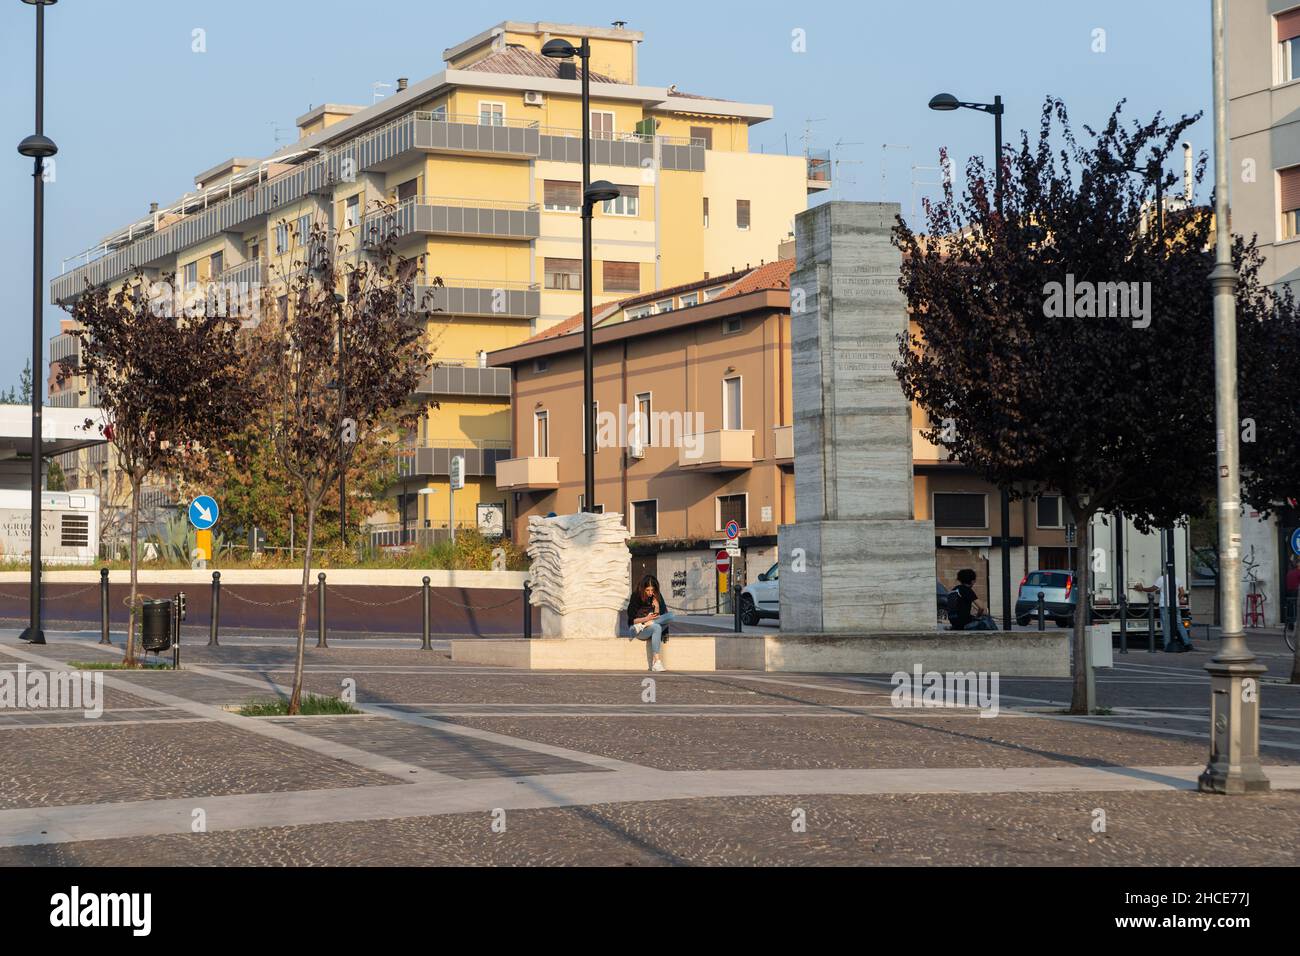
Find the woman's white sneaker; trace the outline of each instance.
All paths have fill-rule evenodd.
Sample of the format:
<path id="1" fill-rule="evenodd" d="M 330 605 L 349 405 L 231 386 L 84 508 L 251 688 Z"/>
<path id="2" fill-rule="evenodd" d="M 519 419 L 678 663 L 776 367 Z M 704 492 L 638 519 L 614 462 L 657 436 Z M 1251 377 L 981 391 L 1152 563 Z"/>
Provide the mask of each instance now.
<path id="1" fill-rule="evenodd" d="M 651 666 L 651 671 L 661 672 L 666 670 L 665 666 L 661 660 L 655 660 Z"/>

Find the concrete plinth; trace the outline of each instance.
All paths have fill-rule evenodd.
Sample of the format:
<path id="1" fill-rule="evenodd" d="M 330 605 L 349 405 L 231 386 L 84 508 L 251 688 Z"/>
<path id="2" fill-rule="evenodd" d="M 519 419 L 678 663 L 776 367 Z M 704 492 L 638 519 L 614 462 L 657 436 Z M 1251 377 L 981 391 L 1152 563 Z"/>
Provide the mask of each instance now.
<path id="1" fill-rule="evenodd" d="M 1009 677 L 1069 677 L 1069 633 L 1063 632 L 935 632 L 925 636 L 914 633 L 800 634 L 777 633 L 761 635 L 677 636 L 662 645 L 667 670 L 682 672 L 741 670 L 776 672 L 888 674 L 898 671 L 910 672 L 918 665 L 928 671 L 986 671 Z M 535 670 L 643 671 L 649 667 L 650 655 L 647 641 L 619 639 L 581 640 L 565 639 L 499 640 L 468 639 L 451 641 L 452 661 Z"/>
<path id="2" fill-rule="evenodd" d="M 601 639 L 457 640 L 451 642 L 452 660 L 457 663 L 470 663 L 538 670 L 646 671 L 651 659 L 648 641 L 605 638 Z M 754 639 L 704 636 L 674 636 L 662 645 L 662 657 L 668 671 L 703 672 L 719 670 L 761 669 L 761 644 Z"/>

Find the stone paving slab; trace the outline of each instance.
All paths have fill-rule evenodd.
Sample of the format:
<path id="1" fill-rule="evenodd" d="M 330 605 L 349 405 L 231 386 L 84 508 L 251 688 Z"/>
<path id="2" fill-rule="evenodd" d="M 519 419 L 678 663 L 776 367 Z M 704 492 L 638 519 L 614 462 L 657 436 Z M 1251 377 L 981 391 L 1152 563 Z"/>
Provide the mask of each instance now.
<path id="1" fill-rule="evenodd" d="M 1192 764 L 1205 761 L 1205 738 L 1172 738 L 1079 723 L 1068 724 L 1047 719 L 965 717 L 916 711 L 836 721 L 794 717 L 769 722 L 732 718 L 659 717 L 636 724 L 624 719 L 593 717 L 518 718 L 456 717 L 447 721 L 506 735 L 593 753 L 663 770 L 733 769 L 1006 767 Z M 1266 762 L 1295 764 L 1297 755 L 1270 755 Z"/>
<path id="2" fill-rule="evenodd" d="M 270 719 L 274 723 L 290 727 L 299 733 L 339 743 L 461 779 L 479 779 L 491 777 L 512 777 L 593 771 L 593 766 L 555 756 L 440 731 L 433 725 L 425 727 L 384 717 L 340 720 L 334 717 Z"/>
<path id="3" fill-rule="evenodd" d="M 0 808 L 67 805 L 298 790 L 362 787 L 393 783 L 393 778 L 210 720 L 150 726 L 142 725 L 44 728 L 26 735 L 17 731 L 0 733 Z"/>
<path id="4" fill-rule="evenodd" d="M 97 865 L 329 865 L 333 866 L 506 865 L 642 866 L 647 865 L 964 865 L 1294 866 L 1300 862 L 1300 793 L 1290 791 L 1237 799 L 1188 792 L 844 795 L 712 798 L 505 812 L 506 832 L 492 832 L 493 815 L 476 813 L 0 848 L 0 866 Z M 805 832 L 792 832 L 795 810 L 803 810 Z M 1092 831 L 1098 809 L 1105 811 L 1106 832 Z"/>
<path id="5" fill-rule="evenodd" d="M 98 717 L 87 717 L 82 710 L 42 710 L 0 711 L 0 730 L 40 727 L 69 726 L 90 728 L 127 721 L 134 722 L 185 720 L 201 720 L 176 708 L 146 706 L 138 708 L 105 709 Z"/>

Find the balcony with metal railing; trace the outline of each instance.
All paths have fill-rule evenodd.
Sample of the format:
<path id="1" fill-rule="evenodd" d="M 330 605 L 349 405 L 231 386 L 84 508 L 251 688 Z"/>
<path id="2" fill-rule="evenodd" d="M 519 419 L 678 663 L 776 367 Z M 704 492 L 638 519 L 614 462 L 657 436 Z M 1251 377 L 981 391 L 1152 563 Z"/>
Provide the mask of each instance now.
<path id="1" fill-rule="evenodd" d="M 222 271 L 218 279 L 221 283 L 232 283 L 252 285 L 261 285 L 266 279 L 266 262 L 264 258 L 258 257 L 244 262 L 233 264 Z"/>
<path id="2" fill-rule="evenodd" d="M 139 223 L 141 235 L 137 238 L 132 227 L 113 239 L 64 262 L 64 273 L 50 282 L 51 302 L 62 303 L 76 298 L 88 284 L 96 286 L 116 281 L 141 268 L 158 266 L 179 253 L 224 231 L 235 231 L 311 194 L 327 192 L 363 171 L 394 168 L 413 153 L 436 152 L 524 159 L 538 158 L 577 163 L 581 161 L 581 131 L 550 127 L 519 120 L 487 121 L 489 117 L 414 110 L 333 148 L 316 151 L 317 155 L 269 179 L 263 164 L 250 172 L 186 198 L 168 213 L 182 217 L 168 225 Z M 596 133 L 592 140 L 592 163 L 643 167 L 659 151 L 659 164 L 663 169 L 704 170 L 705 152 L 702 140 L 634 133 Z M 482 235 L 484 216 L 478 212 L 471 235 Z M 525 223 L 523 237 L 535 236 L 535 228 Z M 300 158 L 297 154 L 281 158 L 284 163 Z M 490 217 L 495 235 L 497 216 Z M 520 228 L 512 220 L 506 229 Z"/>
<path id="3" fill-rule="evenodd" d="M 396 470 L 398 478 L 445 476 L 450 474 L 451 459 L 456 456 L 464 457 L 464 475 L 495 477 L 497 462 L 510 457 L 510 442 L 506 440 L 477 440 L 431 439 L 419 444 L 403 444 L 395 453 Z"/>
<path id="4" fill-rule="evenodd" d="M 540 285 L 536 283 L 448 277 L 439 277 L 440 285 L 434 283 L 433 277 L 425 275 L 417 279 L 415 285 L 415 310 L 423 312 L 467 316 L 526 319 L 536 318 L 540 313 Z"/>
<path id="5" fill-rule="evenodd" d="M 540 234 L 539 204 L 535 203 L 434 196 L 413 196 L 398 202 L 394 207 L 376 210 L 365 218 L 366 237 L 381 240 L 395 232 L 398 236 L 433 235 L 528 240 L 537 238 Z"/>
<path id="6" fill-rule="evenodd" d="M 435 356 L 435 365 L 426 372 L 417 389 L 417 394 L 501 397 L 509 398 L 511 390 L 511 370 L 507 368 L 482 367 L 477 358 L 447 358 Z"/>
<path id="7" fill-rule="evenodd" d="M 50 341 L 50 364 L 64 362 L 74 366 L 80 364 L 80 340 L 77 336 L 64 332 L 53 337 Z"/>
<path id="8" fill-rule="evenodd" d="M 831 165 L 831 159 L 829 150 L 810 150 L 806 155 L 807 190 L 809 194 L 830 188 L 832 184 Z"/>

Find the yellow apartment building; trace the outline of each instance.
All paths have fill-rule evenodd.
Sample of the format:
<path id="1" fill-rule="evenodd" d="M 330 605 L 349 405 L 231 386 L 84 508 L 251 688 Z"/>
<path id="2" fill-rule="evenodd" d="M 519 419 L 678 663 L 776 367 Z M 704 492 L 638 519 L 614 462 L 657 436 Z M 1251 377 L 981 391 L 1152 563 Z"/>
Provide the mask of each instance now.
<path id="1" fill-rule="evenodd" d="M 642 32 L 626 28 L 506 21 L 443 51 L 444 70 L 413 84 L 399 77 L 393 94 L 369 106 L 319 104 L 298 118 L 299 140 L 264 158 L 230 158 L 196 175 L 191 193 L 134 221 L 71 261 L 51 286 L 52 301 L 68 304 L 86 284 L 119 283 L 138 267 L 152 278 L 174 271 L 183 282 L 274 283 L 311 223 L 323 224 L 353 256 L 365 256 L 357 241 L 382 220 L 397 224 L 401 254 L 426 256 L 427 270 L 414 291 L 428 311 L 429 345 L 437 361 L 414 397 L 429 409 L 398 454 L 392 520 L 376 540 L 398 544 L 414 529 L 447 526 L 450 459 L 465 459 L 465 489 L 454 496 L 457 526 L 514 518 L 496 478 L 497 462 L 512 457 L 509 372 L 487 367 L 485 353 L 518 345 L 581 309 L 581 105 L 577 63 L 542 57 L 539 49 L 551 38 L 590 42 L 591 56 L 591 176 L 618 184 L 622 195 L 594 211 L 593 294 L 596 304 L 754 266 L 771 256 L 811 194 L 830 185 L 822 159 L 749 152 L 749 128 L 771 117 L 773 108 L 643 83 L 637 67 Z"/>

